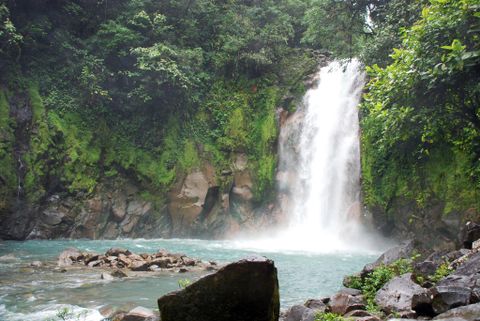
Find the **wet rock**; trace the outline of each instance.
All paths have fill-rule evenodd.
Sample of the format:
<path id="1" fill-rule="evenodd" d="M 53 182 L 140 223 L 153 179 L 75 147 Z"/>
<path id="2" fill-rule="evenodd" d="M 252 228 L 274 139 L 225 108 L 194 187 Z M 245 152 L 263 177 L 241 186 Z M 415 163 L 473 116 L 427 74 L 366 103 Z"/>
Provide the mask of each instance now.
<path id="1" fill-rule="evenodd" d="M 87 266 L 92 268 L 98 266 L 99 266 L 104 262 L 101 260 L 96 260 L 89 262 L 87 265 Z"/>
<path id="2" fill-rule="evenodd" d="M 317 311 L 320 312 L 325 312 L 327 308 L 327 306 L 322 300 L 312 299 L 308 299 L 304 304 L 304 306 Z"/>
<path id="3" fill-rule="evenodd" d="M 355 317 L 354 321 L 381 321 L 381 319 L 379 317 L 375 316 L 366 316 L 364 317 Z"/>
<path id="4" fill-rule="evenodd" d="M 170 258 L 166 257 L 167 258 L 158 258 L 151 261 L 150 264 L 155 265 L 156 265 L 160 268 L 167 268 L 171 266 L 171 262 L 172 263 Z"/>
<path id="5" fill-rule="evenodd" d="M 480 321 L 480 303 L 476 303 L 478 304 L 473 304 L 465 306 L 452 309 L 435 317 L 434 320 L 455 320 L 455 318 L 462 321 Z"/>
<path id="6" fill-rule="evenodd" d="M 357 290 L 351 289 L 344 289 L 332 296 L 329 303 L 330 308 L 331 312 L 341 315 L 343 315 L 351 311 L 356 310 L 365 310 L 365 305 L 363 301 L 363 297 L 359 295 L 361 292 Z"/>
<path id="7" fill-rule="evenodd" d="M 184 273 L 188 272 L 188 269 L 184 268 L 180 268 L 178 271 L 178 273 Z"/>
<path id="8" fill-rule="evenodd" d="M 295 305 L 290 308 L 289 308 L 285 314 L 285 316 L 284 320 L 287 321 L 303 321 L 303 316 L 306 311 L 310 309 L 302 305 Z"/>
<path id="9" fill-rule="evenodd" d="M 345 318 L 358 317 L 367 317 L 372 315 L 368 312 L 364 310 L 354 310 L 349 312 L 344 315 Z"/>
<path id="10" fill-rule="evenodd" d="M 196 262 L 194 261 L 196 260 L 186 257 L 182 257 L 183 264 L 186 266 L 194 266 Z"/>
<path id="11" fill-rule="evenodd" d="M 110 274 L 106 272 L 102 272 L 104 273 L 101 273 L 101 279 L 108 281 L 114 280 L 114 277 Z"/>
<path id="12" fill-rule="evenodd" d="M 150 264 L 148 262 L 142 261 L 134 261 L 130 264 L 129 268 L 133 271 L 148 271 L 149 269 Z"/>
<path id="13" fill-rule="evenodd" d="M 467 223 L 462 231 L 461 240 L 463 246 L 468 249 L 472 249 L 472 243 L 480 239 L 480 224 L 478 224 L 474 222 L 467 222 Z"/>
<path id="14" fill-rule="evenodd" d="M 8 254 L 0 256 L 0 262 L 3 262 L 14 261 L 18 259 L 12 254 Z"/>
<path id="15" fill-rule="evenodd" d="M 436 315 L 437 314 L 433 311 L 432 302 L 433 296 L 427 291 L 428 292 L 417 293 L 419 294 L 414 294 L 412 298 L 412 310 L 413 310 L 418 314 L 416 315 L 432 317 Z"/>
<path id="16" fill-rule="evenodd" d="M 40 261 L 34 261 L 30 263 L 30 266 L 35 267 L 42 267 L 43 265 L 44 264 Z"/>
<path id="17" fill-rule="evenodd" d="M 479 273 L 480 273 L 480 252 L 476 252 L 471 255 L 467 255 L 465 260 L 462 264 L 458 266 L 457 270 L 455 272 L 456 275 L 473 275 Z"/>
<path id="18" fill-rule="evenodd" d="M 412 311 L 412 300 L 413 296 L 426 292 L 426 290 L 412 281 L 412 273 L 408 273 L 394 278 L 385 284 L 377 293 L 375 297 L 375 301 L 387 314 L 404 311 Z"/>
<path id="19" fill-rule="evenodd" d="M 65 215 L 63 212 L 51 209 L 46 209 L 42 214 L 42 222 L 52 226 L 57 225 L 61 223 Z"/>
<path id="20" fill-rule="evenodd" d="M 119 269 L 117 269 L 112 272 L 111 273 L 112 276 L 117 278 L 121 278 L 128 277 L 128 275 L 123 271 Z"/>
<path id="21" fill-rule="evenodd" d="M 432 261 L 428 260 L 424 261 L 415 263 L 413 267 L 413 274 L 416 276 L 421 276 L 425 278 L 431 275 L 434 275 L 439 265 Z"/>
<path id="22" fill-rule="evenodd" d="M 406 258 L 410 258 L 413 254 L 414 250 L 414 240 L 408 240 L 399 245 L 388 250 L 384 253 L 373 263 L 368 264 L 362 269 L 361 275 L 364 276 L 372 271 L 376 268 L 382 265 L 388 265 L 400 259 Z"/>
<path id="23" fill-rule="evenodd" d="M 57 262 L 58 266 L 69 266 L 73 264 L 73 262 L 79 261 L 83 256 L 82 252 L 75 248 L 70 248 L 65 250 L 59 255 L 58 260 Z"/>
<path id="24" fill-rule="evenodd" d="M 128 312 L 121 320 L 124 321 L 158 321 L 158 319 L 156 315 L 149 309 L 142 307 L 136 307 Z"/>
<path id="25" fill-rule="evenodd" d="M 471 289 L 465 287 L 453 286 L 438 286 L 433 288 L 431 292 L 432 302 L 432 307 L 435 314 L 440 314 L 450 309 L 469 304 L 471 296 Z"/>
<path id="26" fill-rule="evenodd" d="M 128 256 L 132 254 L 133 253 L 128 250 L 123 248 L 111 248 L 104 254 L 107 256 L 117 256 L 117 257 L 121 254 Z"/>
<path id="27" fill-rule="evenodd" d="M 162 321 L 211 321 L 215 320 L 230 321 L 273 321 L 279 318 L 279 298 L 277 274 L 273 261 L 262 258 L 251 258 L 228 264 L 215 273 L 206 276 L 182 290 L 170 293 L 158 299 L 158 304 Z"/>

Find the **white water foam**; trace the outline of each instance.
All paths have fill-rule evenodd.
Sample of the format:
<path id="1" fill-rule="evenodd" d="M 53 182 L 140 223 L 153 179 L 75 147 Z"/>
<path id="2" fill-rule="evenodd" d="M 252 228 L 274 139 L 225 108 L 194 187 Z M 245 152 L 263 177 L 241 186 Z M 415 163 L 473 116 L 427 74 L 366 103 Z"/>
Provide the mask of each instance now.
<path id="1" fill-rule="evenodd" d="M 90 321 L 100 321 L 105 318 L 96 310 L 82 308 L 74 305 L 56 304 L 51 304 L 37 307 L 36 311 L 31 313 L 13 312 L 8 310 L 4 305 L 0 305 L 0 320 L 17 321 L 36 321 L 55 320 L 59 319 L 56 315 L 65 308 L 68 312 L 67 320 Z"/>
<path id="2" fill-rule="evenodd" d="M 283 212 L 287 214 L 289 220 L 286 228 L 261 239 L 239 242 L 239 247 L 255 248 L 267 251 L 298 251 L 327 253 L 344 252 L 377 252 L 385 248 L 379 240 L 371 231 L 367 232 L 363 222 L 360 195 L 360 158 L 358 105 L 365 80 L 362 66 L 358 60 L 354 59 L 345 62 L 333 61 L 318 72 L 318 85 L 306 92 L 303 105 L 287 119 L 281 130 L 279 140 L 279 167 L 277 176 L 279 201 Z"/>

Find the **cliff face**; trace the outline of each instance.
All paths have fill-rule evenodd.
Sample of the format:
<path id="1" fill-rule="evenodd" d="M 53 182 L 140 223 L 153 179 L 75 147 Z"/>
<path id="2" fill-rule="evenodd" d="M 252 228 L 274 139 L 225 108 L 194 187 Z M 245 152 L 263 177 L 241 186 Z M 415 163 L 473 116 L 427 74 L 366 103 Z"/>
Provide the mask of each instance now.
<path id="1" fill-rule="evenodd" d="M 87 160 L 92 157 L 92 145 L 72 152 L 73 146 L 83 144 L 84 138 L 72 139 L 67 143 L 69 133 L 59 133 L 51 120 L 54 114 L 50 113 L 29 93 L 6 94 L 2 91 L 4 123 L 1 130 L 2 138 L 1 152 L 2 172 L 0 176 L 1 202 L 0 215 L 0 238 L 6 239 L 57 238 L 176 237 L 218 238 L 232 236 L 239 232 L 257 229 L 271 220 L 269 211 L 265 210 L 269 201 L 259 200 L 255 195 L 259 180 L 253 164 L 252 155 L 244 152 L 233 152 L 220 166 L 209 160 L 209 155 L 201 144 L 194 145 L 195 161 L 189 160 L 190 166 L 176 169 L 171 184 L 156 188 L 146 179 L 139 179 L 138 173 L 115 162 L 107 163 L 106 149 L 100 149 L 99 155 L 89 164 Z M 93 175 L 89 172 L 92 166 L 98 166 Z M 85 182 L 92 182 L 91 188 Z M 114 171 L 114 175 L 105 173 Z"/>

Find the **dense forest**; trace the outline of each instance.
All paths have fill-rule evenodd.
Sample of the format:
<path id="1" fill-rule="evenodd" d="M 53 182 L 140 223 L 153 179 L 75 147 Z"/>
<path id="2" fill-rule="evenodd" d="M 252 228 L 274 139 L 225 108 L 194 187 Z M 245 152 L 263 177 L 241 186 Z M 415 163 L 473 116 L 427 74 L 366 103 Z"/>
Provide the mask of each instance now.
<path id="1" fill-rule="evenodd" d="M 363 193 L 365 203 L 386 225 L 408 223 L 437 215 L 480 215 L 480 0 L 474 0 L 196 0 L 73 1 L 53 0 L 3 0 L 0 4 L 0 219 L 6 221 L 21 203 L 36 208 L 53 195 L 85 198 L 95 194 L 101 184 L 127 178 L 139 186 L 139 195 L 162 210 L 171 187 L 187 173 L 207 162 L 213 166 L 221 190 L 231 183 L 228 176 L 235 154 L 246 154 L 253 178 L 252 199 L 259 206 L 274 197 L 274 177 L 277 160 L 276 147 L 278 131 L 277 109 L 294 111 L 306 89 L 304 80 L 317 70 L 320 59 L 357 57 L 365 63 L 369 78 L 361 108 Z"/>

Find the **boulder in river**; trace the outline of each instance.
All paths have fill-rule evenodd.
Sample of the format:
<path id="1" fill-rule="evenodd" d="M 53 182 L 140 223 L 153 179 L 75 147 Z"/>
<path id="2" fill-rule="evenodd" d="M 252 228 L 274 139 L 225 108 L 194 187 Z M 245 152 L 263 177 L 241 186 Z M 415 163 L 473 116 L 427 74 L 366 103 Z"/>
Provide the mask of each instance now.
<path id="1" fill-rule="evenodd" d="M 206 276 L 182 290 L 173 292 L 157 299 L 162 321 L 216 321 L 277 321 L 279 316 L 279 292 L 277 276 L 277 271 L 272 261 L 262 257 L 255 257 L 228 264 L 215 273 Z"/>
<path id="2" fill-rule="evenodd" d="M 58 258 L 58 266 L 64 267 L 65 266 L 69 266 L 71 265 L 75 262 L 80 260 L 83 256 L 82 252 L 79 250 L 75 248 L 68 248 L 61 253 Z"/>

